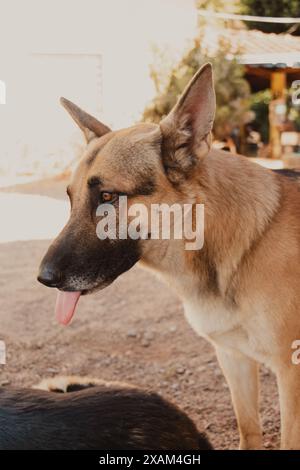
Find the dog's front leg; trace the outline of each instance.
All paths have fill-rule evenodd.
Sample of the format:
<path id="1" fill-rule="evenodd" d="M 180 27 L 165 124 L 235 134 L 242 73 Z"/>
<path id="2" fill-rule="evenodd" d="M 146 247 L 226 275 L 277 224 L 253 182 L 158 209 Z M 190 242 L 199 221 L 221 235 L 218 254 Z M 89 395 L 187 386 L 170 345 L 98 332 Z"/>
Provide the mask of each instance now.
<path id="1" fill-rule="evenodd" d="M 240 436 L 240 449 L 259 449 L 262 445 L 262 435 L 258 407 L 259 390 L 258 383 L 258 364 L 254 361 L 241 353 L 233 351 L 229 352 L 217 346 L 216 351 L 219 362 L 229 386 L 233 404 L 238 424 Z"/>
<path id="2" fill-rule="evenodd" d="M 281 420 L 281 449 L 291 449 L 300 450 L 300 365 L 289 364 L 291 365 L 281 366 L 277 371 L 277 379 L 279 391 Z"/>

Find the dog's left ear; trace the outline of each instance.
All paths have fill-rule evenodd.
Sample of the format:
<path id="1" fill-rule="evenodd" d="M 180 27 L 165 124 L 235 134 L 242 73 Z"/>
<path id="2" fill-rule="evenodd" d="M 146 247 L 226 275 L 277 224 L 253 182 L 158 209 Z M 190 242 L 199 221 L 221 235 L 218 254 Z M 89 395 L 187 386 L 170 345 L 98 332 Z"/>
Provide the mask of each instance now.
<path id="1" fill-rule="evenodd" d="M 168 177 L 175 182 L 186 176 L 196 163 L 198 159 L 204 156 L 209 152 L 211 144 L 211 135 L 216 107 L 216 103 L 211 63 L 207 63 L 196 73 L 167 117 L 162 120 L 160 124 L 163 138 L 162 149 L 162 155 L 163 161 Z"/>
<path id="2" fill-rule="evenodd" d="M 111 131 L 110 128 L 105 125 L 92 116 L 87 113 L 70 101 L 63 97 L 60 98 L 60 102 L 64 108 L 65 108 L 83 132 L 87 142 L 91 141 L 94 137 L 100 137 L 105 134 Z"/>

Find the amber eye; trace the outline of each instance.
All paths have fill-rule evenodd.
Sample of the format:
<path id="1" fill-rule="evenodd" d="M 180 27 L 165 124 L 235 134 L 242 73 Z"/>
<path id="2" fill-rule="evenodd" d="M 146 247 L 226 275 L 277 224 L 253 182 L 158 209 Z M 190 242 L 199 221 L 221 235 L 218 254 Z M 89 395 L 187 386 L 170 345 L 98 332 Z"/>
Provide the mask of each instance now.
<path id="1" fill-rule="evenodd" d="M 112 202 L 114 200 L 115 196 L 115 194 L 114 193 L 106 192 L 101 192 L 101 202 L 104 203 Z"/>

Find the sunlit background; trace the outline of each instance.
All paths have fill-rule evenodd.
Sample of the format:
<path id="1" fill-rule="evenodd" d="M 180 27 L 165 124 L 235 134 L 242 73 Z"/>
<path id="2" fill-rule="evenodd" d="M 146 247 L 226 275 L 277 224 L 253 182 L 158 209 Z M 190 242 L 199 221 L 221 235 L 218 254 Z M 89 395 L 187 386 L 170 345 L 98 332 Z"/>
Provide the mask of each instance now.
<path id="1" fill-rule="evenodd" d="M 34 170 L 35 177 L 55 167 L 60 168 L 70 160 L 81 141 L 81 136 L 58 102 L 60 96 L 67 97 L 115 128 L 128 126 L 139 119 L 147 102 L 154 96 L 155 90 L 148 69 L 153 60 L 153 49 L 157 46 L 167 48 L 172 56 L 179 56 L 187 45 L 187 41 L 194 37 L 197 17 L 193 0 L 122 0 L 53 1 L 49 2 L 30 0 L 23 2 L 1 0 L 0 5 L 0 52 L 1 58 L 0 77 L 6 84 L 6 105 L 0 105 L 0 177 L 13 180 L 17 176 L 25 178 Z"/>
<path id="2" fill-rule="evenodd" d="M 299 24 L 256 23 L 244 21 L 230 14 L 252 13 L 253 0 L 87 0 L 76 1 L 0 0 L 0 216 L 2 224 L 0 241 L 46 238 L 52 238 L 67 217 L 68 207 L 62 190 L 71 171 L 79 157 L 83 142 L 81 134 L 59 103 L 59 96 L 65 96 L 115 129 L 129 126 L 141 119 L 157 121 L 168 112 L 188 80 L 202 63 L 209 60 L 213 63 L 217 96 L 217 113 L 214 131 L 214 146 L 238 153 L 242 153 L 271 168 L 294 165 L 299 162 L 300 110 L 291 100 L 292 86 L 300 76 L 300 47 Z M 275 4 L 268 9 L 276 12 L 272 16 L 283 14 Z M 13 207 L 20 215 L 17 220 L 11 216 Z M 291 3 L 291 12 L 284 15 L 291 16 L 295 10 Z"/>
<path id="3" fill-rule="evenodd" d="M 29 0 L 25 2 L 0 0 L 0 79 L 6 83 L 6 104 L 0 105 L 0 187 L 39 179 L 65 170 L 79 154 L 82 141 L 81 134 L 59 104 L 59 96 L 67 97 L 114 128 L 129 126 L 139 119 L 147 102 L 155 95 L 155 88 L 148 72 L 156 45 L 165 48 L 174 60 L 178 59 L 195 33 L 197 15 L 193 0 L 125 0 L 45 1 Z M 0 241 L 54 237 L 67 217 L 68 210 L 66 202 L 36 195 L 1 194 L 0 204 L 1 226 Z M 13 219 L 11 213 L 19 214 Z"/>

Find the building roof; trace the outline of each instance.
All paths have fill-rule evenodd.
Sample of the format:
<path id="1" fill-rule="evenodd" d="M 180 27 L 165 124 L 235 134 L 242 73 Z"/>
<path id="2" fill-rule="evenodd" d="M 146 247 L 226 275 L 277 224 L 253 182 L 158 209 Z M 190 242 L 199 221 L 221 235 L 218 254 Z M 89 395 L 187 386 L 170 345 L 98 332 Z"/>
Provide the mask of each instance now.
<path id="1" fill-rule="evenodd" d="M 223 38 L 229 42 L 232 47 L 230 55 L 238 55 L 241 63 L 250 65 L 259 64 L 280 65 L 282 66 L 300 68 L 300 37 L 284 34 L 265 33 L 256 30 L 238 29 L 206 29 L 205 36 L 205 42 L 209 50 L 218 46 L 219 39 Z"/>

